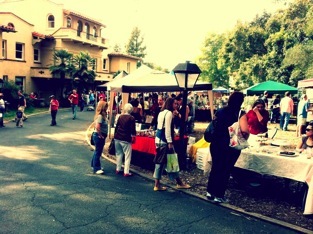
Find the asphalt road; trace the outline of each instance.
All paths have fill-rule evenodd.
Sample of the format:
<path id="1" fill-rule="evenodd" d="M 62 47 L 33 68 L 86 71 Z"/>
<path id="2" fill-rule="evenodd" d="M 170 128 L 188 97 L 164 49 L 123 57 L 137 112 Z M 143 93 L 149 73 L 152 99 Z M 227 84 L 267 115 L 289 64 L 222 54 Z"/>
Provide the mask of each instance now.
<path id="1" fill-rule="evenodd" d="M 92 150 L 86 142 L 85 133 L 93 118 L 93 112 L 78 112 L 77 119 L 72 121 L 70 110 L 66 109 L 59 112 L 57 118 L 58 126 L 50 127 L 50 117 L 48 113 L 29 117 L 22 128 L 16 128 L 14 122 L 7 123 L 5 128 L 0 129 L 0 233 L 130 233 L 297 233 L 296 231 L 242 214 L 197 198 L 173 189 L 163 192 L 153 192 L 153 182 L 138 175 L 126 178 L 120 175 L 115 175 L 115 165 L 106 160 L 101 160 L 106 175 L 93 175 L 90 165 Z"/>

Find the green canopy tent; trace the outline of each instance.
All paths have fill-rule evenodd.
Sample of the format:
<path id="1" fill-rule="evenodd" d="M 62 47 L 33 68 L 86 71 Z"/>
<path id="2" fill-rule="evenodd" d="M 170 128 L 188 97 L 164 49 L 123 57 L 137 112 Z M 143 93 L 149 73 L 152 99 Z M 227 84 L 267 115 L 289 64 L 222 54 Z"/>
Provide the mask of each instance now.
<path id="1" fill-rule="evenodd" d="M 270 94 L 283 94 L 287 91 L 288 91 L 292 94 L 297 94 L 298 90 L 297 88 L 281 83 L 273 81 L 268 81 L 260 83 L 259 83 L 248 88 L 242 91 L 247 95 L 259 95 L 264 93 L 264 91 L 266 91 Z"/>

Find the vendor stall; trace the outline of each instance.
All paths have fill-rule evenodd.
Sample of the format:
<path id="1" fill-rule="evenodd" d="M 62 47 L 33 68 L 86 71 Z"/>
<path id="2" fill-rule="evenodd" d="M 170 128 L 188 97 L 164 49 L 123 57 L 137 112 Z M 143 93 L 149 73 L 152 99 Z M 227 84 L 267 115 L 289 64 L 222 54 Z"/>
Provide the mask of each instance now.
<path id="1" fill-rule="evenodd" d="M 135 143 L 132 144 L 132 148 L 133 152 L 132 157 L 132 164 L 137 165 L 143 168 L 151 170 L 154 170 L 154 165 L 153 160 L 155 156 L 156 152 L 155 141 L 155 137 L 153 136 L 136 136 L 136 138 Z M 183 152 L 182 151 L 187 148 L 188 137 L 186 136 L 185 135 L 184 142 L 180 142 L 178 136 L 176 136 L 173 143 L 174 145 L 175 150 L 178 155 L 181 155 L 187 151 Z M 179 157 L 179 161 L 180 165 L 186 163 L 181 161 L 186 159 L 185 158 Z"/>
<path id="2" fill-rule="evenodd" d="M 107 85 L 108 90 L 111 91 L 110 96 L 110 100 L 113 100 L 115 92 L 122 92 L 122 106 L 124 103 L 128 103 L 129 94 L 132 93 L 162 92 L 179 92 L 184 90 L 178 86 L 176 79 L 174 75 L 169 73 L 165 73 L 161 71 L 153 70 L 143 65 L 131 74 L 120 79 L 109 83 Z M 213 101 L 212 84 L 205 82 L 198 81 L 193 88 L 188 88 L 184 91 L 192 91 L 207 90 L 208 94 L 209 100 Z M 181 169 L 185 168 L 186 161 L 186 157 L 187 143 L 179 145 L 176 149 Z M 110 101 L 109 113 L 110 111 L 109 122 L 111 122 L 112 115 L 111 117 L 113 103 Z M 210 110 L 211 112 L 211 116 L 213 116 L 213 105 Z M 154 140 L 145 139 L 154 144 Z M 143 144 L 147 144 L 146 142 Z"/>
<path id="3" fill-rule="evenodd" d="M 313 159 L 309 159 L 304 155 L 296 153 L 293 155 L 285 155 L 283 156 L 279 154 L 279 149 L 274 146 L 266 146 L 266 149 L 261 147 L 261 150 L 257 152 L 250 149 L 246 150 L 243 150 L 235 166 L 241 168 L 253 171 L 258 173 L 263 174 L 271 175 L 290 179 L 301 182 L 305 182 L 308 186 L 308 191 L 305 199 L 304 210 L 304 215 L 313 214 L 313 179 L 312 181 L 313 173 Z"/>

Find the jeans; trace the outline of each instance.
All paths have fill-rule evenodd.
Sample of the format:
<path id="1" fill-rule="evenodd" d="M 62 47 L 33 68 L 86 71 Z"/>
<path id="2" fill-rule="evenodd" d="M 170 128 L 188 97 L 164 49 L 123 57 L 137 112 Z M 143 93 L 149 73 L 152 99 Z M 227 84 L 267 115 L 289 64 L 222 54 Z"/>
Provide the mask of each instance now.
<path id="1" fill-rule="evenodd" d="M 51 110 L 51 116 L 52 120 L 51 121 L 51 125 L 56 125 L 57 124 L 56 121 L 56 116 L 58 111 L 56 110 Z"/>
<path id="2" fill-rule="evenodd" d="M 291 114 L 292 113 L 284 112 L 283 112 L 280 119 L 280 129 L 285 130 L 283 131 L 287 131 L 287 129 L 289 122 Z"/>
<path id="3" fill-rule="evenodd" d="M 128 174 L 129 173 L 131 158 L 132 152 L 132 148 L 131 143 L 125 141 L 121 141 L 116 139 L 113 141 L 115 141 L 116 159 L 116 164 L 117 162 L 116 169 L 117 171 L 121 171 L 123 157 L 125 154 L 124 170 L 124 174 Z"/>
<path id="4" fill-rule="evenodd" d="M 155 168 L 153 176 L 154 179 L 161 180 L 162 175 L 164 170 L 166 166 L 165 164 L 155 164 Z M 170 180 L 174 180 L 178 178 L 179 178 L 179 172 L 171 172 L 173 173 L 168 173 L 168 176 Z"/>
<path id="5" fill-rule="evenodd" d="M 212 168 L 208 178 L 207 191 L 212 195 L 220 198 L 224 198 L 225 192 L 226 191 L 231 172 L 236 162 L 240 155 L 241 151 L 232 148 L 228 146 L 218 144 L 213 142 L 210 146 L 210 151 L 212 159 Z"/>
<path id="6" fill-rule="evenodd" d="M 105 137 L 103 139 L 101 138 L 99 138 L 99 134 L 94 132 L 93 139 L 95 143 L 95 148 L 93 156 L 91 162 L 91 167 L 93 167 L 93 171 L 95 172 L 102 169 L 101 168 L 100 158 L 102 154 L 105 143 L 105 138 L 108 136 L 103 134 L 101 134 Z"/>
<path id="7" fill-rule="evenodd" d="M 73 104 L 72 103 L 72 107 L 73 119 L 77 118 L 76 117 L 77 109 L 77 105 Z"/>

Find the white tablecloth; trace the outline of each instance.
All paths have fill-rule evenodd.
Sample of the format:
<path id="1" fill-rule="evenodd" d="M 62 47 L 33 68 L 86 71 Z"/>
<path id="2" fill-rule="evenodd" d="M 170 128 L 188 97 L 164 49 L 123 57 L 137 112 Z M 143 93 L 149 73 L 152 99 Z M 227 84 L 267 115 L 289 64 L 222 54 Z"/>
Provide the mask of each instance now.
<path id="1" fill-rule="evenodd" d="M 307 159 L 305 155 L 300 155 L 296 157 L 287 157 L 278 155 L 279 150 L 278 147 L 266 146 L 262 146 L 260 151 L 268 151 L 266 152 L 257 152 L 249 148 L 242 151 L 241 155 L 235 165 L 237 167 L 257 172 L 257 173 L 277 176 L 280 177 L 287 178 L 302 182 L 306 182 L 308 186 L 308 191 L 305 204 L 304 211 L 304 215 L 313 214 L 313 158 Z"/>

